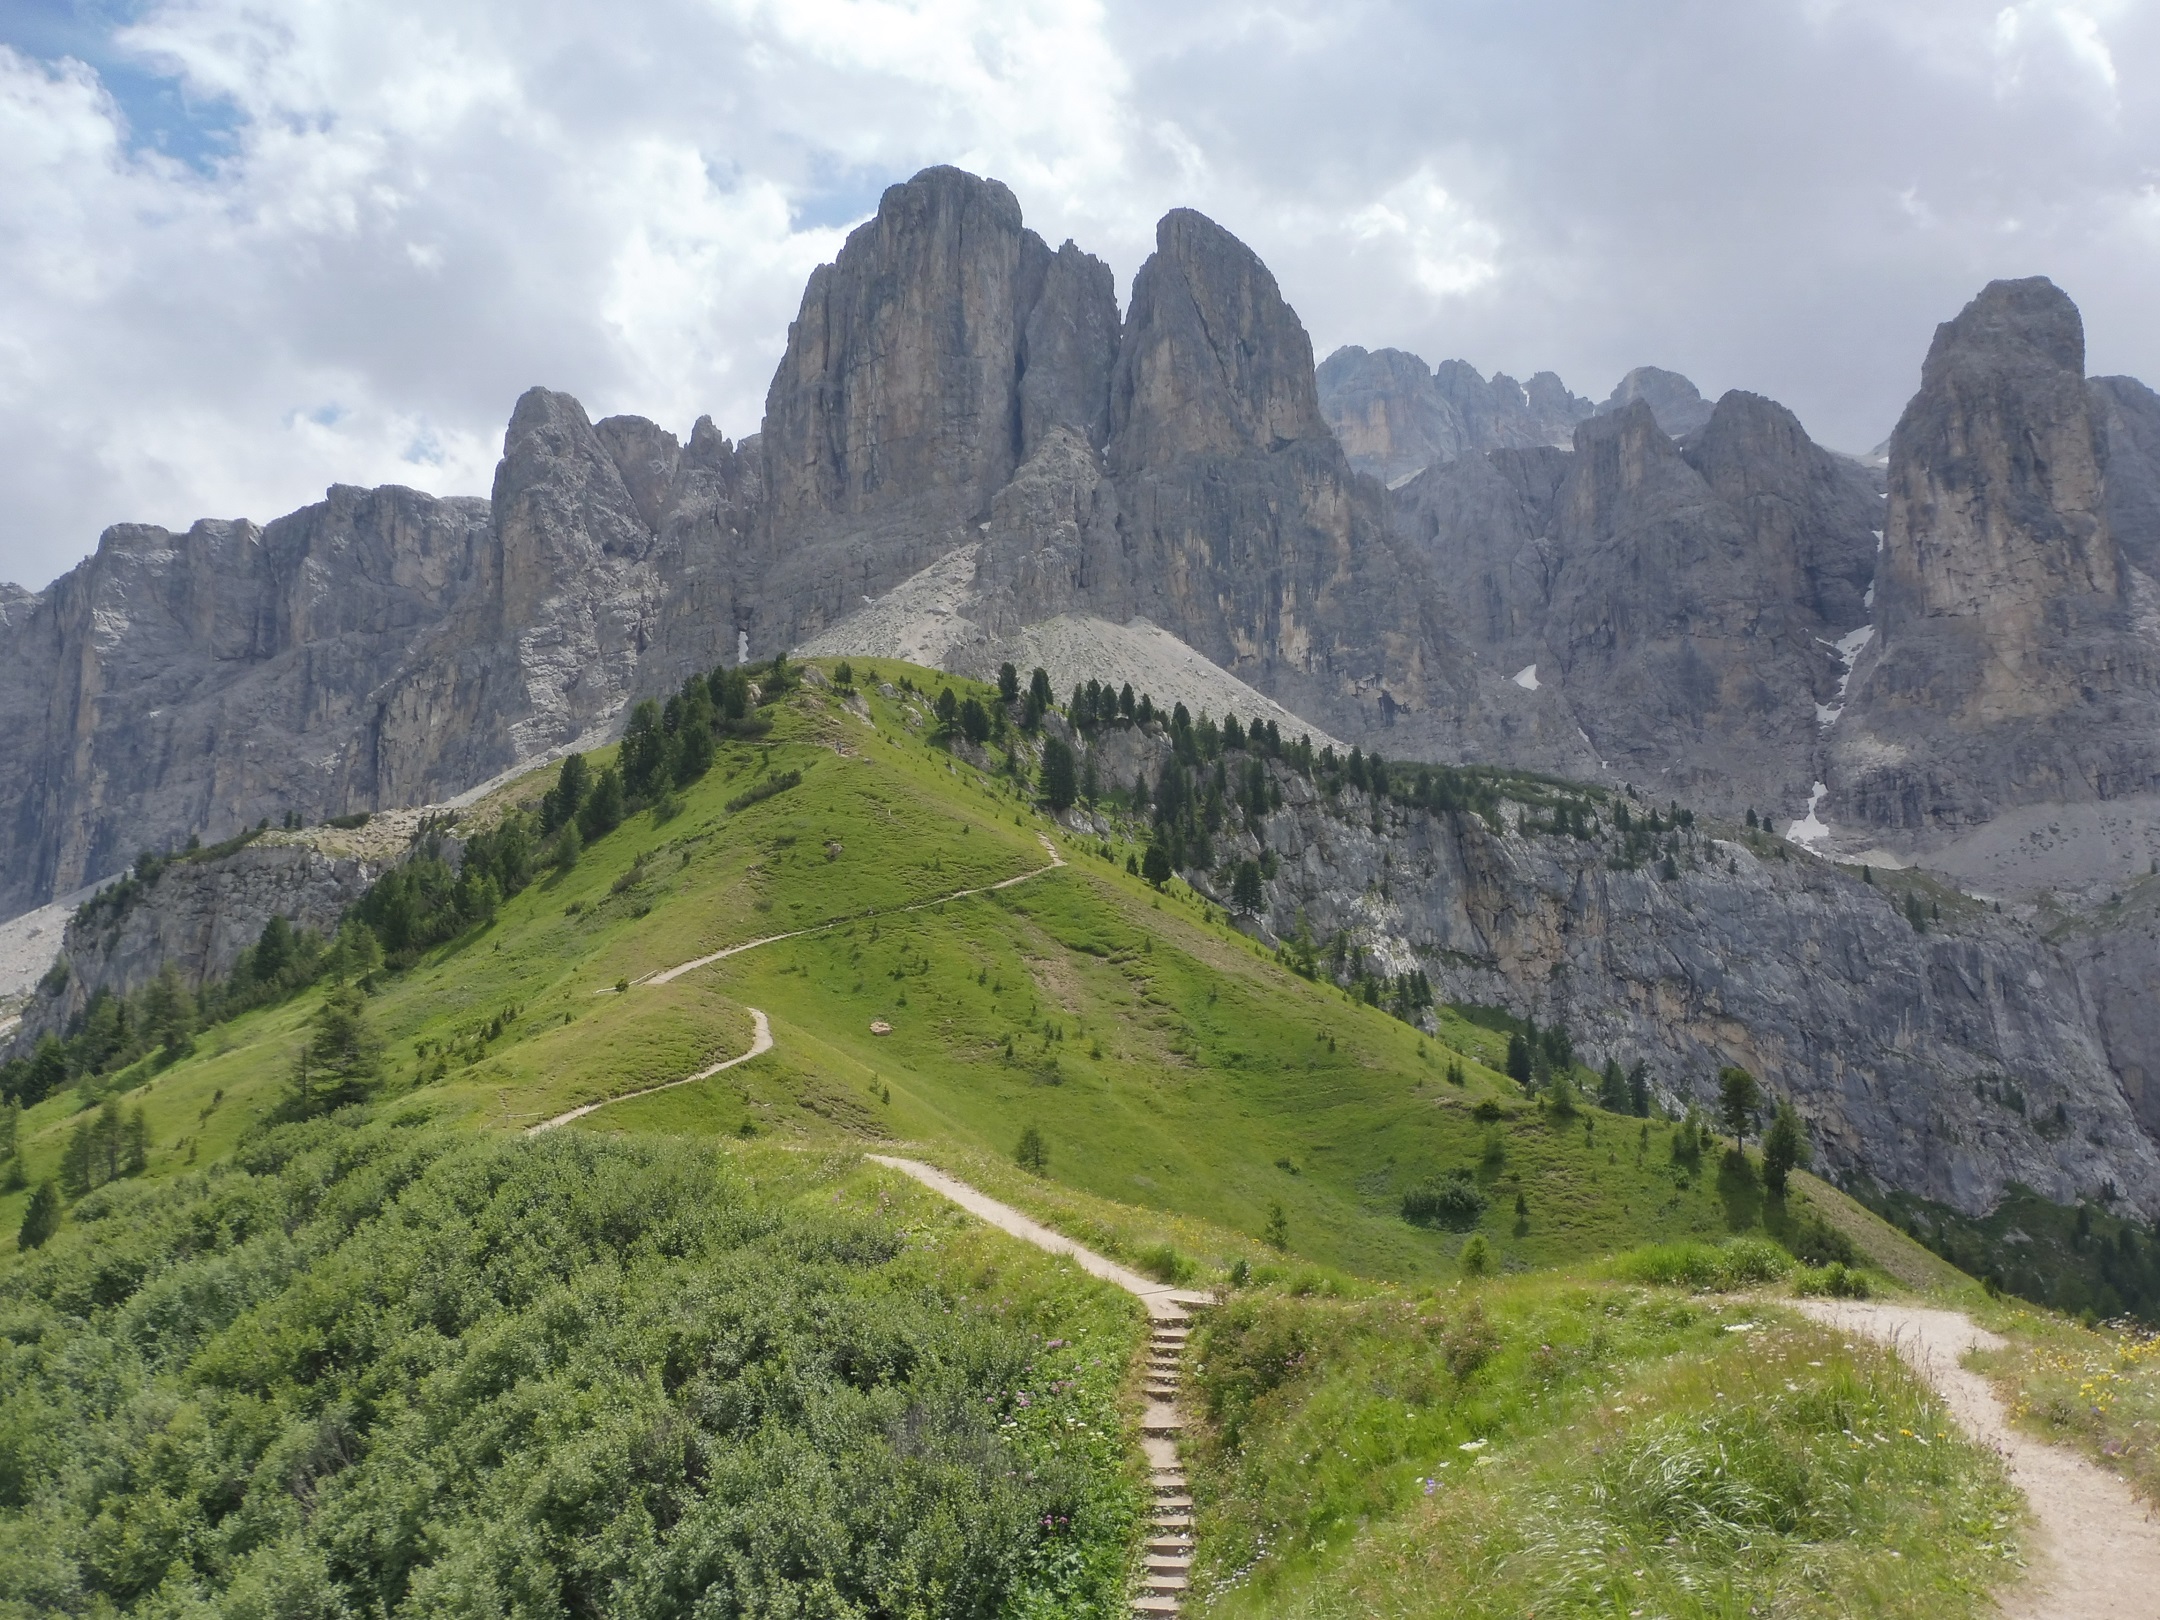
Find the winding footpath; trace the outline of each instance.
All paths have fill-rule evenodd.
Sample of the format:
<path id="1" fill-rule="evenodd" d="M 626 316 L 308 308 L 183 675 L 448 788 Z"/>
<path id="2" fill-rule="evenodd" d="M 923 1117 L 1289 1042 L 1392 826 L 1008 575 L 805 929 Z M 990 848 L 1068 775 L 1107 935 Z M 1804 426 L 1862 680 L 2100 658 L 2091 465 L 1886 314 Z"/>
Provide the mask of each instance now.
<path id="1" fill-rule="evenodd" d="M 995 883 L 962 890 L 881 911 L 871 911 L 741 943 L 641 977 L 634 984 L 662 985 L 701 967 L 768 945 L 886 916 L 908 914 L 963 899 L 1007 889 L 1032 880 L 1067 864 L 1047 835 L 1036 834 L 1048 857 L 1047 865 Z"/>
<path id="2" fill-rule="evenodd" d="M 1150 1316 L 1151 1338 L 1144 1390 L 1142 1442 L 1149 1464 L 1154 1501 L 1140 1587 L 1131 1607 L 1136 1616 L 1176 1616 L 1188 1586 L 1193 1552 L 1193 1506 L 1178 1444 L 1184 1423 L 1178 1404 L 1183 1355 L 1190 1329 L 1189 1308 L 1213 1303 L 1210 1295 L 1180 1290 L 1133 1272 L 924 1162 L 879 1154 L 867 1154 L 869 1160 L 909 1176 L 1000 1231 L 1049 1252 L 1071 1257 L 1083 1270 L 1138 1297 Z"/>
<path id="3" fill-rule="evenodd" d="M 630 1100 L 702 1081 L 769 1051 L 774 1044 L 767 1015 L 760 1009 L 749 1007 L 753 1022 L 753 1042 L 746 1052 L 679 1079 L 585 1104 L 528 1127 L 526 1134 L 533 1135 L 562 1126 L 611 1104 Z"/>
<path id="4" fill-rule="evenodd" d="M 662 985 L 699 968 L 764 946 L 882 917 L 908 914 L 963 899 L 1016 887 L 1067 864 L 1047 835 L 1037 834 L 1047 856 L 1047 864 L 1004 880 L 882 910 L 864 913 L 740 943 L 640 977 L 632 985 Z M 681 1078 L 588 1103 L 528 1127 L 525 1134 L 533 1135 L 565 1125 L 607 1106 L 705 1080 L 769 1051 L 774 1045 L 766 1012 L 751 1006 L 754 1039 L 748 1051 Z"/>
<path id="5" fill-rule="evenodd" d="M 2006 1620 L 2150 1620 L 2160 1612 L 2160 1523 L 2123 1480 L 2066 1446 L 2049 1444 L 2017 1431 L 1986 1378 L 1959 1365 L 1970 1350 L 2002 1348 L 2004 1341 L 1958 1312 L 1893 1304 L 1797 1301 L 1802 1312 L 1833 1329 L 1887 1344 L 1941 1395 L 1960 1427 L 2001 1456 L 2012 1484 L 2026 1496 L 2036 1520 L 2036 1544 L 2027 1579 L 2001 1597 Z"/>

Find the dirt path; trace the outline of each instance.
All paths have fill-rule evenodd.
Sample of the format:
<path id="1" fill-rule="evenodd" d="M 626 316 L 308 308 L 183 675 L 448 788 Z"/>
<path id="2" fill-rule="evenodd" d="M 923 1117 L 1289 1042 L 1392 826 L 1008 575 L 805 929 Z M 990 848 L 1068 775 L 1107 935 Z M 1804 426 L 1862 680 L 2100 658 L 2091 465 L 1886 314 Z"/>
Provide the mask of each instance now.
<path id="1" fill-rule="evenodd" d="M 1047 835 L 1037 834 L 1049 861 L 1044 866 L 992 884 L 966 889 L 882 911 L 868 912 L 801 929 L 750 940 L 632 980 L 635 985 L 662 985 L 701 967 L 770 944 L 806 936 L 877 917 L 904 914 L 1022 884 L 1067 864 Z M 589 1103 L 526 1128 L 529 1135 L 556 1128 L 610 1105 L 704 1080 L 770 1050 L 774 1046 L 766 1013 L 750 1007 L 754 1022 L 753 1044 L 745 1053 L 677 1080 Z"/>
<path id="2" fill-rule="evenodd" d="M 753 1041 L 746 1052 L 679 1079 L 586 1104 L 529 1127 L 525 1134 L 535 1134 L 559 1127 L 610 1105 L 701 1081 L 747 1061 L 771 1049 L 774 1045 L 767 1016 L 761 1009 L 748 1008 L 753 1018 Z"/>
<path id="3" fill-rule="evenodd" d="M 1037 835 L 1048 857 L 1047 865 L 995 883 L 958 891 L 882 911 L 866 912 L 801 929 L 750 940 L 641 977 L 633 983 L 662 985 L 696 969 L 763 946 L 885 916 L 907 914 L 953 901 L 1014 887 L 1067 864 L 1046 834 Z"/>
<path id="4" fill-rule="evenodd" d="M 1089 1273 L 1139 1297 L 1152 1319 L 1151 1341 L 1143 1395 L 1142 1444 L 1149 1462 L 1155 1498 L 1142 1574 L 1131 1612 L 1137 1616 L 1176 1616 L 1188 1587 L 1193 1547 L 1193 1507 L 1177 1443 L 1184 1423 L 1177 1402 L 1182 1370 L 1182 1355 L 1189 1329 L 1188 1308 L 1212 1303 L 1208 1295 L 1179 1290 L 1131 1271 L 927 1163 L 873 1153 L 866 1158 L 913 1178 L 997 1229 L 1047 1251 L 1071 1257 Z"/>
<path id="5" fill-rule="evenodd" d="M 2006 1620 L 2150 1620 L 2160 1612 L 2160 1524 L 2124 1481 L 2065 1446 L 2050 1445 L 2017 1431 L 1987 1380 L 1959 1365 L 1968 1350 L 2000 1348 L 2004 1341 L 1957 1312 L 1900 1305 L 1799 1301 L 1800 1311 L 1835 1329 L 1888 1344 L 1940 1393 L 1961 1427 L 2003 1456 L 2010 1479 L 2025 1494 L 2038 1526 L 2027 1578 L 2002 1596 Z"/>

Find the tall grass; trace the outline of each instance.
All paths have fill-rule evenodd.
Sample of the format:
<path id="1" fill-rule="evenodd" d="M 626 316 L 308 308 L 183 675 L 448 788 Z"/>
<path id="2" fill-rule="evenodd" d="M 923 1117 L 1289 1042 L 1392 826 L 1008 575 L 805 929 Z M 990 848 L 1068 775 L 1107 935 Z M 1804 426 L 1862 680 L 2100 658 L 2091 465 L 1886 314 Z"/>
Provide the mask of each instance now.
<path id="1" fill-rule="evenodd" d="M 1198 1451 L 1203 1612 L 1224 1617 L 1619 1615 L 1957 1615 L 1986 1613 L 1989 1586 L 2015 1570 L 2017 1506 L 1993 1458 L 1960 1440 L 1933 1400 L 1891 1356 L 1764 1312 L 1627 1286 L 1571 1284 L 1547 1279 L 1423 1296 L 1385 1291 L 1345 1303 L 1251 1297 L 1218 1314 L 1200 1336 L 1199 1383 L 1209 1421 Z"/>

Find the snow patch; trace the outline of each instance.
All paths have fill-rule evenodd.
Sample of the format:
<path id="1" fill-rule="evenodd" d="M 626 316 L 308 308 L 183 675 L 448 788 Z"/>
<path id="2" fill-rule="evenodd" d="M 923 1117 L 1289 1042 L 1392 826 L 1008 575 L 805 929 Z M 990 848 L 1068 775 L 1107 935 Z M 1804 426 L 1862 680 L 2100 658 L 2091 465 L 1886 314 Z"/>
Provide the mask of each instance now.
<path id="1" fill-rule="evenodd" d="M 1833 643 L 1817 638 L 1824 645 L 1831 646 L 1845 666 L 1837 687 L 1838 702 L 1834 705 L 1815 704 L 1815 713 L 1819 725 L 1827 727 L 1835 723 L 1842 713 L 1857 659 L 1876 631 L 1870 623 L 1850 632 Z"/>
<path id="2" fill-rule="evenodd" d="M 1813 783 L 1805 817 L 1791 823 L 1785 834 L 1787 840 L 1803 846 L 1808 846 L 1828 839 L 1831 829 L 1821 819 L 1818 812 L 1820 803 L 1827 794 L 1827 785 L 1819 780 Z"/>
<path id="3" fill-rule="evenodd" d="M 1537 664 L 1533 662 L 1509 678 L 1513 683 L 1527 691 L 1536 691 L 1541 687 L 1537 675 Z"/>

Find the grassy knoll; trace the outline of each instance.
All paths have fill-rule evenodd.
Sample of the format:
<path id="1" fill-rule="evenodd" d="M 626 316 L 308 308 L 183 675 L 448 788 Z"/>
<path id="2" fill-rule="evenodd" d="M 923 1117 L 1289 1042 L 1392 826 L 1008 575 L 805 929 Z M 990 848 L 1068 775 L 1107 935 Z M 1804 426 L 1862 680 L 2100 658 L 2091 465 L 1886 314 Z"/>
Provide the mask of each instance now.
<path id="1" fill-rule="evenodd" d="M 1645 1241 L 1717 1234 L 1757 1224 L 1761 1211 L 1720 1184 L 1714 1157 L 1676 1164 L 1671 1128 L 1583 1108 L 1565 1118 L 1536 1110 L 1498 1071 L 1506 1037 L 1448 1011 L 1437 1039 L 1287 970 L 1177 883 L 1160 894 L 1123 870 L 1130 837 L 1077 838 L 1043 818 L 1007 780 L 936 745 L 927 703 L 858 665 L 859 696 L 808 686 L 779 706 L 768 739 L 722 744 L 716 766 L 666 815 L 642 813 L 503 905 L 495 919 L 385 980 L 367 1005 L 386 1046 L 391 1091 L 424 1094 L 439 1114 L 502 1130 L 692 1072 L 747 1047 L 751 1004 L 772 1015 L 777 1050 L 711 1081 L 590 1115 L 586 1128 L 910 1142 L 997 1155 L 1033 1123 L 1050 1142 L 1052 1180 L 1075 1191 L 1259 1236 L 1279 1204 L 1296 1256 L 1379 1277 L 1449 1276 L 1471 1226 L 1412 1226 L 1401 1217 L 1404 1193 L 1450 1170 L 1469 1172 L 1487 1202 L 1476 1223 L 1504 1270 L 1534 1267 Z M 208 1032 L 202 1053 L 159 1072 L 138 1064 L 155 1175 L 221 1154 L 274 1108 L 318 990 Z M 50 1172 L 81 1100 L 66 1090 L 25 1117 L 30 1179 Z M 731 944 L 801 929 L 814 930 L 656 986 L 635 982 L 655 970 Z M 1016 887 L 940 905 L 921 903 L 1041 869 L 1047 831 L 1071 863 Z M 732 812 L 749 787 L 793 773 L 800 784 Z M 20 1221 L 21 1192 L 0 1202 L 0 1229 Z"/>
<path id="2" fill-rule="evenodd" d="M 1218 1616 L 1625 1614 L 1959 1615 L 1992 1613 L 1988 1589 L 2014 1575 L 2020 1510 L 1993 1457 L 1959 1439 L 1937 1404 L 1888 1351 L 1848 1343 L 1766 1302 L 1726 1302 L 1587 1278 L 1549 1275 L 1440 1290 L 1352 1289 L 1303 1295 L 1270 1287 L 1214 1312 L 1198 1340 L 1197 1383 L 1207 1414 L 1198 1474 L 1201 1612 Z"/>
<path id="3" fill-rule="evenodd" d="M 1179 883 L 1156 890 L 1125 870 L 1139 828 L 1076 834 L 1040 814 L 991 752 L 964 759 L 933 741 L 926 672 L 856 663 L 853 694 L 812 681 L 776 705 L 759 741 L 721 741 L 712 771 L 501 903 L 491 920 L 371 983 L 364 1014 L 385 1050 L 374 1104 L 308 1124 L 278 1124 L 295 1055 L 329 991 L 320 985 L 201 1033 L 191 1056 L 107 1078 L 149 1130 L 148 1169 L 79 1200 L 49 1247 L 0 1271 L 0 1612 L 170 1611 L 238 1592 L 259 1612 L 677 1611 L 699 1582 L 736 1581 L 751 1613 L 779 1588 L 822 1595 L 805 1613 L 1088 1614 L 1112 1599 L 1134 1540 L 1129 1362 L 1139 1323 L 1129 1301 L 962 1219 L 855 1156 L 867 1147 L 922 1155 L 1145 1271 L 1229 1292 L 1197 1356 L 1211 1429 L 1201 1471 L 1204 1591 L 1219 1613 L 1966 1613 L 2014 1542 L 2002 1487 L 1888 1358 L 1831 1342 L 1767 1307 L 1745 1313 L 1633 1278 L 1697 1275 L 1688 1245 L 1770 1233 L 1803 1253 L 1838 1233 L 1883 1275 L 1930 1287 L 1941 1263 L 1819 1181 L 1768 1204 L 1747 1165 L 1674 1123 L 1534 1106 L 1502 1072 L 1508 1033 L 1488 1015 L 1443 1008 L 1433 1035 L 1287 968 Z M 547 1137 L 522 1135 L 541 1118 L 680 1078 L 748 1048 L 753 1006 L 769 1015 L 775 1050 L 707 1080 L 612 1104 Z M 27 1180 L 51 1175 L 86 1100 L 68 1087 L 23 1116 Z M 775 934 L 789 936 L 655 985 L 656 970 Z M 1049 1149 L 1039 1174 L 1012 1162 L 1028 1126 Z M 14 1234 L 28 1192 L 0 1196 L 0 1233 Z"/>

